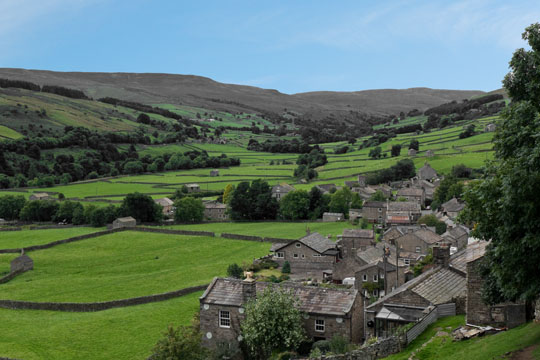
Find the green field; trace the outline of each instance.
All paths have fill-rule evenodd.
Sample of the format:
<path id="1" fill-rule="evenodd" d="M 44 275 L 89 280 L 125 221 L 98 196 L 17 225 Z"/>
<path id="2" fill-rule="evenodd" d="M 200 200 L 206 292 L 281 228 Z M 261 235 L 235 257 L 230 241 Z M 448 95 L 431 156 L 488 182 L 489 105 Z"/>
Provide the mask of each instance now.
<path id="1" fill-rule="evenodd" d="M 48 243 L 59 240 L 67 239 L 73 237 L 95 232 L 105 230 L 105 228 L 77 227 L 72 228 L 58 229 L 34 230 L 8 231 L 0 232 L 0 249 L 17 248 L 27 247 L 33 245 L 39 245 Z"/>
<path id="2" fill-rule="evenodd" d="M 134 297 L 166 292 L 208 283 L 216 276 L 225 276 L 227 266 L 232 263 L 249 263 L 255 258 L 268 254 L 271 244 L 209 237 L 170 235 L 126 231 L 57 246 L 49 249 L 29 252 L 34 262 L 34 270 L 25 273 L 2 285 L 2 297 L 14 300 L 71 302 L 87 302 L 104 301 Z M 15 254 L 1 254 L 0 258 L 12 259 Z"/>
<path id="3" fill-rule="evenodd" d="M 152 348 L 169 324 L 179 325 L 188 324 L 199 307 L 198 297 L 202 296 L 202 291 L 167 301 L 90 313 L 75 313 L 65 312 L 0 309 L 0 356 L 29 360 L 53 359 L 58 360 L 83 359 L 103 360 L 118 359 L 146 359 L 151 353 Z"/>
<path id="4" fill-rule="evenodd" d="M 468 359 L 482 360 L 501 359 L 510 358 L 505 356 L 507 353 L 525 348 L 532 345 L 540 345 L 540 324 L 530 323 L 523 325 L 511 330 L 490 335 L 457 342 L 452 341 L 451 332 L 458 327 L 465 324 L 464 316 L 454 316 L 440 319 L 429 327 L 403 351 L 397 354 L 384 358 L 387 360 L 404 360 L 412 358 L 417 359 L 445 359 L 449 360 Z M 540 359 L 540 352 L 538 348 L 533 354 L 536 359 Z M 437 331 L 444 331 L 448 335 L 436 336 Z M 414 357 L 410 356 L 414 353 Z"/>

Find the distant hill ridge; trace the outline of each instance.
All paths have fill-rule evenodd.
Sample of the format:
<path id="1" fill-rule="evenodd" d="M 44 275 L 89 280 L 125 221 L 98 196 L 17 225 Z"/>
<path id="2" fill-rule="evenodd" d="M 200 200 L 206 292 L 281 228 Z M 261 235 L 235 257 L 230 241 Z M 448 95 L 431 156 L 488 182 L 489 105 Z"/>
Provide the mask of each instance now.
<path id="1" fill-rule="evenodd" d="M 186 105 L 221 111 L 236 112 L 252 112 L 257 111 L 281 114 L 286 111 L 318 120 L 345 117 L 352 112 L 368 115 L 383 116 L 405 112 L 415 109 L 424 110 L 454 100 L 460 100 L 484 94 L 486 92 L 473 90 L 441 90 L 425 88 L 368 90 L 364 91 L 346 92 L 317 91 L 288 95 L 275 90 L 258 88 L 253 86 L 226 84 L 201 76 L 152 73 L 109 73 L 87 72 L 61 72 L 7 68 L 0 68 L 0 78 L 29 81 L 42 85 L 55 85 L 82 90 L 87 95 L 94 98 L 111 97 L 150 104 L 167 104 Z"/>

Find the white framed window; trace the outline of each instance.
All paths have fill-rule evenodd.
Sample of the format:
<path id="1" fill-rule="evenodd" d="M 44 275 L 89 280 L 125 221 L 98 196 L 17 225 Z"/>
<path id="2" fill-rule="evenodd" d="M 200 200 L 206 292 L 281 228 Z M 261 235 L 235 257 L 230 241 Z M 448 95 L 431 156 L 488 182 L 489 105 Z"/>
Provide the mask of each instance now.
<path id="1" fill-rule="evenodd" d="M 313 254 L 313 257 L 321 257 L 321 254 Z"/>
<path id="2" fill-rule="evenodd" d="M 299 255 L 295 253 L 294 255 L 293 253 L 293 258 L 298 258 L 299 256 Z"/>
<path id="3" fill-rule="evenodd" d="M 367 282 L 367 274 L 364 274 L 363 277 L 363 281 L 366 282 Z"/>
<path id="4" fill-rule="evenodd" d="M 404 259 L 404 263 L 407 265 L 410 265 L 410 259 Z"/>
<path id="5" fill-rule="evenodd" d="M 300 243 L 296 243 L 295 245 L 298 249 L 299 247 L 300 249 L 301 245 Z"/>
<path id="6" fill-rule="evenodd" d="M 315 322 L 315 331 L 318 332 L 324 332 L 325 330 L 325 320 L 321 319 L 316 319 Z"/>
<path id="7" fill-rule="evenodd" d="M 376 282 L 378 281 L 378 277 L 375 273 L 375 275 L 373 275 L 373 281 Z"/>
<path id="8" fill-rule="evenodd" d="M 420 246 L 416 246 L 415 248 L 415 252 L 418 253 L 422 252 L 421 251 L 421 247 Z"/>
<path id="9" fill-rule="evenodd" d="M 380 276 L 381 279 L 384 279 L 384 274 L 383 272 Z"/>
<path id="10" fill-rule="evenodd" d="M 231 324 L 230 313 L 229 311 L 221 310 L 219 312 L 219 326 L 223 328 L 230 328 Z"/>
<path id="11" fill-rule="evenodd" d="M 276 258 L 284 258 L 284 252 L 276 252 L 275 255 Z"/>
<path id="12" fill-rule="evenodd" d="M 303 254 L 301 254 L 301 258 L 304 259 L 305 257 L 305 255 Z"/>

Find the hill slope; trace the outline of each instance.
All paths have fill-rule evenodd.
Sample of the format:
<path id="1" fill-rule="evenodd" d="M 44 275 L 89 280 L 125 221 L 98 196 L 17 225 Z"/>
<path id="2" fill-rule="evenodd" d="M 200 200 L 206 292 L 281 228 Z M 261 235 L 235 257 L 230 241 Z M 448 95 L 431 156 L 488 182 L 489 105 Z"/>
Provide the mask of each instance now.
<path id="1" fill-rule="evenodd" d="M 98 98 L 107 96 L 146 103 L 187 105 L 222 111 L 261 111 L 281 114 L 286 109 L 295 113 L 306 115 L 316 120 L 325 118 L 330 114 L 340 117 L 354 111 L 367 115 L 386 115 L 414 109 L 423 110 L 453 100 L 460 100 L 482 94 L 482 91 L 440 90 L 417 88 L 398 90 L 373 90 L 353 92 L 312 92 L 289 95 L 273 90 L 249 86 L 219 83 L 211 79 L 199 76 L 149 73 L 106 73 L 60 72 L 4 68 L 0 68 L 0 78 L 24 80 L 42 85 L 47 84 L 79 89 L 91 97 Z"/>

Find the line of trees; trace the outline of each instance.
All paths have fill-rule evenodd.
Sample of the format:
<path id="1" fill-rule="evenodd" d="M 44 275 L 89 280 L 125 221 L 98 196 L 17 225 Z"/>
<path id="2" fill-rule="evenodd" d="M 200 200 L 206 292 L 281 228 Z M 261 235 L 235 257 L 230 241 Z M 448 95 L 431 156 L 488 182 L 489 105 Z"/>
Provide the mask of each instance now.
<path id="1" fill-rule="evenodd" d="M 66 97 L 77 99 L 91 99 L 85 95 L 83 91 L 54 85 L 45 85 L 41 87 L 37 84 L 31 82 L 19 80 L 0 79 L 0 88 L 19 88 L 33 91 L 42 92 L 46 92 L 55 94 L 60 95 Z"/>

